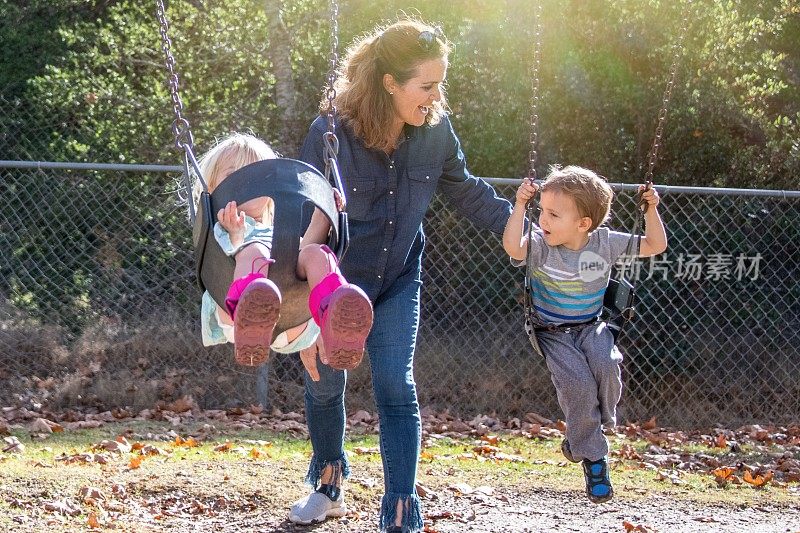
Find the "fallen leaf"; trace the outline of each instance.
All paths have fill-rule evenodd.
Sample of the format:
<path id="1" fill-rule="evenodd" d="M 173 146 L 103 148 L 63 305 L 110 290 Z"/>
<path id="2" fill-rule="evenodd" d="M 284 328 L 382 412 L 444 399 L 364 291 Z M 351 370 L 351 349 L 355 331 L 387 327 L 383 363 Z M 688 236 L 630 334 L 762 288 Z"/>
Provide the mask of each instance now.
<path id="1" fill-rule="evenodd" d="M 5 444 L 4 448 L 1 450 L 5 453 L 23 453 L 26 447 L 19 441 L 17 437 L 13 436 L 8 437 L 4 437 L 3 441 Z"/>
<path id="2" fill-rule="evenodd" d="M 102 527 L 95 512 L 91 512 L 88 516 L 87 521 L 89 527 L 95 529 Z"/>
<path id="3" fill-rule="evenodd" d="M 358 455 L 366 455 L 379 454 L 380 452 L 379 448 L 375 447 L 356 447 L 352 450 Z"/>
<path id="4" fill-rule="evenodd" d="M 477 446 L 473 448 L 473 452 L 482 455 L 490 455 L 498 453 L 501 451 L 499 447 L 487 445 L 483 445 L 481 446 Z"/>
<path id="5" fill-rule="evenodd" d="M 140 466 L 144 458 L 144 456 L 140 455 L 139 456 L 133 457 L 129 462 L 128 467 L 131 469 L 136 469 L 140 468 Z"/>
<path id="6" fill-rule="evenodd" d="M 628 533 L 634 532 L 637 533 L 652 533 L 650 529 L 645 526 L 641 525 L 635 525 L 627 521 L 623 521 L 623 526 Z"/>
<path id="7" fill-rule="evenodd" d="M 499 437 L 496 435 L 485 435 L 480 437 L 480 440 L 489 444 L 489 445 L 496 446 L 499 442 Z"/>
<path id="8" fill-rule="evenodd" d="M 94 487 L 88 486 L 84 486 L 79 490 L 79 494 L 85 503 L 88 500 L 105 500 L 106 498 L 100 489 Z"/>
<path id="9" fill-rule="evenodd" d="M 172 444 L 177 447 L 182 447 L 191 448 L 199 446 L 199 443 L 191 436 L 184 440 L 181 436 L 177 436 Z"/>
<path id="10" fill-rule="evenodd" d="M 174 412 L 175 413 L 182 413 L 191 410 L 197 406 L 191 396 L 184 396 L 170 403 L 165 406 L 165 410 Z"/>
<path id="11" fill-rule="evenodd" d="M 252 458 L 254 459 L 258 459 L 264 457 L 269 457 L 269 454 L 259 449 L 254 447 L 255 448 L 252 448 L 248 455 Z"/>
<path id="12" fill-rule="evenodd" d="M 747 483 L 753 486 L 758 488 L 762 487 L 772 480 L 774 473 L 773 471 L 769 471 L 764 475 L 757 475 L 754 477 L 750 470 L 746 470 L 743 476 L 743 480 Z"/>
<path id="13" fill-rule="evenodd" d="M 219 452 L 225 452 L 230 451 L 233 447 L 234 446 L 232 442 L 228 441 L 226 441 L 226 442 L 217 446 L 213 448 L 214 451 Z"/>
<path id="14" fill-rule="evenodd" d="M 170 455 L 170 453 L 162 449 L 152 445 L 148 445 L 143 446 L 140 450 L 140 454 L 147 456 L 163 456 Z"/>
<path id="15" fill-rule="evenodd" d="M 437 494 L 428 487 L 418 482 L 415 485 L 416 492 L 420 498 L 428 498 L 433 499 L 437 498 Z"/>
<path id="16" fill-rule="evenodd" d="M 716 523 L 720 522 L 713 517 L 707 516 L 702 516 L 700 517 L 696 517 L 692 519 L 694 520 L 703 523 Z"/>
<path id="17" fill-rule="evenodd" d="M 642 429 L 649 431 L 656 429 L 657 425 L 656 416 L 654 416 L 646 422 L 644 422 L 641 426 Z"/>
<path id="18" fill-rule="evenodd" d="M 468 484 L 464 483 L 457 483 L 449 486 L 448 485 L 448 489 L 456 493 L 456 495 L 467 495 L 473 493 L 474 489 Z"/>
<path id="19" fill-rule="evenodd" d="M 426 451 L 422 451 L 420 454 L 420 460 L 423 461 L 432 461 L 436 458 L 435 457 L 432 453 Z"/>
<path id="20" fill-rule="evenodd" d="M 723 485 L 728 482 L 732 480 L 733 475 L 736 470 L 732 467 L 723 467 L 715 469 L 711 472 L 715 477 L 715 479 L 718 484 Z"/>
<path id="21" fill-rule="evenodd" d="M 44 502 L 43 506 L 46 511 L 59 513 L 63 515 L 76 516 L 81 514 L 81 510 L 72 502 L 68 499 L 63 500 L 51 501 Z"/>
<path id="22" fill-rule="evenodd" d="M 128 453 L 132 450 L 132 447 L 124 437 L 118 437 L 114 440 L 103 440 L 98 444 L 93 447 L 93 449 L 103 449 L 111 452 L 123 454 Z"/>
<path id="23" fill-rule="evenodd" d="M 670 471 L 658 471 L 656 479 L 663 481 L 670 481 L 674 485 L 679 485 L 685 483 L 680 478 L 678 472 Z"/>
<path id="24" fill-rule="evenodd" d="M 125 486 L 118 483 L 113 485 L 111 489 L 113 494 L 117 496 L 120 499 L 124 500 L 127 496 L 127 490 Z"/>
<path id="25" fill-rule="evenodd" d="M 43 418 L 36 418 L 29 428 L 32 433 L 41 433 L 50 434 L 56 432 L 63 432 L 63 427 L 57 423 Z"/>

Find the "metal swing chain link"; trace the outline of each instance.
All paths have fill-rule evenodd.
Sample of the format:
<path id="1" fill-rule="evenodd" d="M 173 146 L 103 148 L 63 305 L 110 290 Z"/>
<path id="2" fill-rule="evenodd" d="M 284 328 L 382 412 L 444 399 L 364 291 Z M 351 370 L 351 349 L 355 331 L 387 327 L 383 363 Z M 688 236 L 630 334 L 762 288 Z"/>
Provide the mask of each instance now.
<path id="1" fill-rule="evenodd" d="M 338 160 L 339 142 L 335 132 L 335 107 L 334 102 L 337 95 L 335 87 L 338 59 L 339 35 L 338 21 L 339 9 L 337 0 L 330 0 L 331 47 L 328 58 L 327 86 L 324 92 L 328 102 L 326 113 L 327 123 L 327 130 L 323 135 L 325 170 L 325 177 L 329 182 L 333 180 L 333 185 L 339 192 L 337 206 L 341 212 L 346 210 L 346 198 L 345 191 L 338 168 Z"/>
<path id="2" fill-rule="evenodd" d="M 534 13 L 535 21 L 533 26 L 534 30 L 534 45 L 533 62 L 531 66 L 531 107 L 529 140 L 530 144 L 528 175 L 527 179 L 532 183 L 537 179 L 536 165 L 538 161 L 538 126 L 539 118 L 538 114 L 539 106 L 541 51 L 542 21 L 542 4 L 538 1 Z M 526 203 L 526 215 L 528 219 L 528 254 L 524 287 L 524 301 L 526 325 L 532 328 L 530 322 L 532 315 L 532 303 L 530 299 L 530 290 L 529 281 L 531 273 L 531 249 L 530 244 L 532 240 L 533 223 L 538 205 L 534 197 Z M 529 334 L 533 334 L 531 329 Z"/>
<path id="3" fill-rule="evenodd" d="M 542 7 L 541 3 L 537 3 L 534 13 L 535 17 L 534 30 L 534 52 L 533 63 L 531 66 L 531 98 L 530 135 L 529 139 L 530 143 L 529 162 L 528 176 L 529 180 L 533 181 L 537 179 L 536 165 L 538 161 L 538 120 L 539 122 L 538 110 L 540 86 L 540 81 L 539 76 L 541 59 L 542 11 Z"/>
<path id="4" fill-rule="evenodd" d="M 166 17 L 166 12 L 163 0 L 156 0 L 157 12 L 157 16 L 160 27 L 160 32 L 162 43 L 161 47 L 165 57 L 165 64 L 169 72 L 168 83 L 174 111 L 175 117 L 171 127 L 175 138 L 175 146 L 180 149 L 185 150 L 187 149 L 192 150 L 194 146 L 193 137 L 188 120 L 182 116 L 183 104 L 179 94 L 179 82 L 177 74 L 175 71 L 175 60 L 171 52 L 171 40 L 168 35 L 169 23 Z"/>
<path id="5" fill-rule="evenodd" d="M 327 116 L 328 134 L 334 134 L 335 128 L 335 110 L 334 101 L 337 95 L 335 87 L 337 63 L 338 63 L 338 48 L 339 44 L 338 39 L 338 3 L 334 0 L 330 0 L 331 48 L 328 58 L 328 66 L 326 96 L 328 101 Z"/>
<path id="6" fill-rule="evenodd" d="M 653 142 L 648 154 L 648 158 L 647 169 L 645 175 L 645 190 L 649 190 L 652 186 L 653 182 L 653 170 L 657 161 L 659 150 L 663 136 L 663 130 L 667 115 L 676 77 L 678 61 L 683 50 L 683 45 L 689 24 L 689 16 L 688 9 L 684 9 L 681 30 L 677 42 L 673 45 L 674 51 L 668 75 L 668 81 L 662 99 L 662 105 L 658 115 L 658 119 Z M 691 4 L 691 0 L 686 0 L 687 5 Z M 647 208 L 640 205 L 643 211 Z"/>

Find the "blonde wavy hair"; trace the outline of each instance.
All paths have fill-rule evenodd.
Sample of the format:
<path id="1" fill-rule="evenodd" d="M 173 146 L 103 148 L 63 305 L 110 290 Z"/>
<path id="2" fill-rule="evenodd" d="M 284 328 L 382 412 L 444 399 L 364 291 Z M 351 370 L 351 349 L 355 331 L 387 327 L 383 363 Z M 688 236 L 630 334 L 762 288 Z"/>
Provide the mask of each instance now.
<path id="1" fill-rule="evenodd" d="M 200 158 L 198 165 L 208 187 L 210 194 L 231 173 L 245 166 L 261 160 L 274 159 L 278 157 L 272 148 L 264 141 L 252 135 L 244 133 L 232 133 L 220 139 Z M 274 218 L 274 202 L 269 198 L 261 221 L 268 223 Z M 202 191 L 202 184 L 197 179 L 193 188 L 193 200 L 197 207 Z"/>
<path id="2" fill-rule="evenodd" d="M 577 166 L 569 166 L 562 168 L 553 165 L 541 188 L 541 192 L 559 192 L 569 196 L 575 201 L 580 217 L 588 217 L 593 221 L 589 231 L 593 231 L 602 224 L 608 221 L 613 198 L 613 192 L 606 180 L 593 171 Z"/>
<path id="3" fill-rule="evenodd" d="M 364 143 L 366 147 L 388 151 L 394 148 L 395 139 L 390 138 L 395 112 L 391 97 L 384 88 L 383 81 L 384 74 L 391 74 L 398 84 L 403 84 L 416 75 L 417 67 L 423 62 L 434 59 L 447 59 L 452 47 L 439 29 L 416 19 L 407 18 L 386 26 L 379 26 L 371 33 L 356 40 L 348 49 L 334 84 L 336 95 L 334 102 L 338 115 L 352 127 L 355 133 Z M 447 113 L 447 106 L 443 86 L 441 101 L 434 103 L 426 118 L 426 124 L 437 125 Z M 326 114 L 328 107 L 326 90 L 320 103 L 320 114 Z M 426 41 L 419 36 L 425 32 L 430 32 L 431 39 Z"/>

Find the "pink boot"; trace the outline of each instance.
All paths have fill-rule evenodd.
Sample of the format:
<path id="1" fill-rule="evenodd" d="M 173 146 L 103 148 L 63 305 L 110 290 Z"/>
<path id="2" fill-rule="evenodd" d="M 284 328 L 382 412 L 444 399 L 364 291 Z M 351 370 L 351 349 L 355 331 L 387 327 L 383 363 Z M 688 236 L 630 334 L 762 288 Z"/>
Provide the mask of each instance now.
<path id="1" fill-rule="evenodd" d="M 309 298 L 309 306 L 314 319 L 320 327 L 323 342 L 329 365 L 338 370 L 350 370 L 356 368 L 362 360 L 365 348 L 365 344 L 373 322 L 373 309 L 369 298 L 358 286 L 347 283 L 344 277 L 336 271 L 325 277 L 311 292 Z"/>
<path id="2" fill-rule="evenodd" d="M 247 366 L 260 366 L 268 361 L 274 328 L 280 315 L 281 295 L 278 287 L 261 273 L 255 272 L 234 281 L 229 289 L 225 302 L 226 306 L 234 321 L 235 360 L 239 364 Z"/>

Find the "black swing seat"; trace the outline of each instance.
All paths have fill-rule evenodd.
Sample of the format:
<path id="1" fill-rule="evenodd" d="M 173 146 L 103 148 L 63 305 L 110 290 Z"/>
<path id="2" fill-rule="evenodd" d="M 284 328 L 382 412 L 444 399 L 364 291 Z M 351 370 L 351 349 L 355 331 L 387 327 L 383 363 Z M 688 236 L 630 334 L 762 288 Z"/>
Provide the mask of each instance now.
<path id="1" fill-rule="evenodd" d="M 626 322 L 633 318 L 634 310 L 634 287 L 628 280 L 623 277 L 616 278 L 612 270 L 612 275 L 605 293 L 603 303 L 603 311 L 600 319 L 605 321 L 614 338 L 615 344 Z"/>
<path id="2" fill-rule="evenodd" d="M 617 274 L 617 268 L 612 266 L 612 271 L 606 291 L 604 295 L 600 320 L 606 322 L 606 326 L 612 334 L 615 344 L 617 343 L 622 330 L 627 321 L 632 320 L 634 313 L 634 285 L 623 276 Z M 525 331 L 534 350 L 539 356 L 544 356 L 536 336 L 537 327 L 534 323 L 533 317 L 527 316 L 525 322 Z M 525 308 L 532 308 L 529 303 Z M 527 294 L 526 299 L 531 297 Z"/>
<path id="3" fill-rule="evenodd" d="M 283 299 L 280 318 L 275 328 L 273 337 L 290 328 L 304 323 L 311 317 L 307 302 L 309 294 L 308 282 L 297 277 L 296 268 L 304 223 L 310 219 L 312 205 L 320 209 L 329 220 L 331 227 L 328 245 L 338 251 L 341 239 L 347 239 L 346 216 L 337 212 L 332 187 L 320 172 L 304 162 L 286 158 L 259 161 L 244 167 L 226 177 L 213 192 L 202 193 L 193 230 L 197 280 L 201 290 L 207 290 L 215 301 L 223 308 L 226 295 L 234 276 L 235 260 L 225 254 L 214 237 L 213 230 L 217 212 L 232 200 L 240 204 L 258 197 L 267 196 L 273 199 L 275 205 L 272 252 L 275 263 L 270 266 L 268 276 L 279 288 Z"/>

